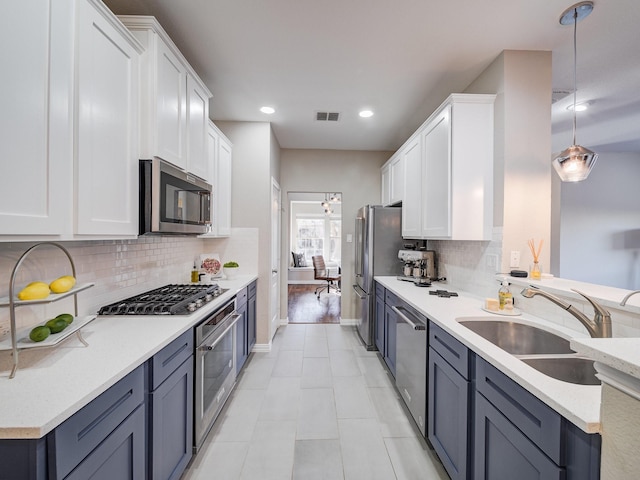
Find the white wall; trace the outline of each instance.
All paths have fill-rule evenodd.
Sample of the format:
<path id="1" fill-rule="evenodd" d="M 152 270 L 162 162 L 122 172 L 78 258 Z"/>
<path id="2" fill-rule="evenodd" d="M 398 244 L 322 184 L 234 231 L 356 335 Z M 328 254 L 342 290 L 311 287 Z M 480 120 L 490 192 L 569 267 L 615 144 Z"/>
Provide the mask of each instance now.
<path id="1" fill-rule="evenodd" d="M 634 290 L 640 288 L 640 194 L 638 190 L 640 178 L 640 154 L 623 154 L 601 153 L 597 163 L 586 181 L 575 183 L 558 183 L 560 205 L 554 228 L 557 232 L 559 242 L 556 274 L 564 278 Z"/>
<path id="2" fill-rule="evenodd" d="M 269 123 L 261 122 L 231 122 L 217 121 L 216 124 L 233 144 L 232 227 L 258 228 L 258 269 L 257 310 L 257 344 L 269 345 L 273 334 L 270 323 L 271 231 L 271 176 L 275 177 L 277 182 L 280 169 L 280 149 Z"/>
<path id="3" fill-rule="evenodd" d="M 391 157 L 391 152 L 320 150 L 306 150 L 282 149 L 281 154 L 281 188 L 285 199 L 287 192 L 342 192 L 342 295 L 341 299 L 342 319 L 353 319 L 355 314 L 355 300 L 351 293 L 351 286 L 354 281 L 353 273 L 354 265 L 354 243 L 346 243 L 346 235 L 354 235 L 356 211 L 365 204 L 380 204 L 381 180 L 380 167 Z M 289 238 L 289 206 L 284 203 L 282 239 Z M 290 255 L 288 242 L 283 242 L 281 271 L 287 271 L 288 259 Z M 281 293 L 281 302 L 283 313 L 287 303 L 287 284 L 283 282 Z"/>

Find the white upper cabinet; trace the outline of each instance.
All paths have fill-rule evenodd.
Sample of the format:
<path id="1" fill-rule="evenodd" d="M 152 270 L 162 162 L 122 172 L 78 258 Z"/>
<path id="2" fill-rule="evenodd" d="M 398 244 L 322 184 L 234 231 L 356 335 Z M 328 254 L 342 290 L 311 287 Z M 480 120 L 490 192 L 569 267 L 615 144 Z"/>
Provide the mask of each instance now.
<path id="1" fill-rule="evenodd" d="M 97 0 L 78 0 L 77 62 L 76 69 L 76 103 L 77 131 L 75 136 L 76 150 L 76 234 L 82 235 L 117 236 L 135 236 L 138 232 L 138 100 L 139 56 L 142 50 L 140 45 L 111 13 Z"/>
<path id="2" fill-rule="evenodd" d="M 190 173 L 210 182 L 211 173 L 207 153 L 207 134 L 209 115 L 209 100 L 211 94 L 170 38 L 153 16 L 119 16 L 119 18 L 144 46 L 146 50 L 142 57 L 141 141 L 140 148 L 142 158 L 159 157 Z"/>
<path id="3" fill-rule="evenodd" d="M 209 117 L 209 100 L 210 94 L 197 78 L 190 74 L 187 75 L 187 170 L 193 174 L 208 181 L 211 181 L 211 169 L 208 154 L 207 144 Z"/>
<path id="4" fill-rule="evenodd" d="M 422 239 L 491 240 L 493 227 L 493 165 L 494 95 L 453 94 L 436 110 L 401 149 L 405 154 L 405 198 L 403 202 L 403 237 Z"/>
<path id="5" fill-rule="evenodd" d="M 422 232 L 421 218 L 422 208 L 422 158 L 421 139 L 420 135 L 415 135 L 400 149 L 400 156 L 402 157 L 404 166 L 404 194 L 405 198 L 402 205 L 402 236 L 406 238 L 422 238 Z"/>
<path id="6" fill-rule="evenodd" d="M 212 213 L 212 224 L 211 233 L 203 236 L 214 236 L 221 237 L 230 236 L 231 232 L 231 204 L 232 166 L 232 145 L 225 135 L 217 128 L 213 122 L 209 121 L 207 134 L 208 142 L 208 152 L 212 173 L 212 184 L 213 188 L 211 209 Z"/>
<path id="7" fill-rule="evenodd" d="M 73 147 L 71 139 L 73 124 L 72 110 L 73 94 L 72 88 L 73 56 L 73 2 L 61 0 L 41 0 L 26 2 L 0 2 L 0 15 L 3 19 L 0 37 L 3 47 L 2 61 L 4 74 L 0 96 L 2 107 L 1 119 L 2 141 L 0 145 L 0 235 L 42 235 L 57 236 L 71 233 L 73 213 L 72 209 Z"/>
<path id="8" fill-rule="evenodd" d="M 422 236 L 429 238 L 447 238 L 451 236 L 451 160 L 451 105 L 446 105 L 433 119 L 421 133 L 423 146 L 423 179 Z"/>
<path id="9" fill-rule="evenodd" d="M 382 179 L 382 204 L 386 206 L 393 205 L 397 205 L 403 202 L 404 198 L 404 159 L 401 154 L 396 153 L 381 167 Z"/>
<path id="10" fill-rule="evenodd" d="M 2 93 L 2 130 L 6 140 L 0 143 L 4 166 L 0 180 L 0 241 L 90 238 L 129 238 L 137 235 L 138 83 L 138 60 L 143 48 L 100 0 L 33 0 L 28 2 L 3 2 L 0 11 L 4 20 L 0 35 L 4 45 L 3 67 L 12 75 L 5 75 Z"/>
<path id="11" fill-rule="evenodd" d="M 142 109 L 147 120 L 141 123 L 141 158 L 149 158 L 157 156 L 186 170 L 186 95 L 187 91 L 186 80 L 186 68 L 165 42 L 160 40 L 156 34 L 149 30 L 143 32 L 135 31 L 139 39 L 142 35 L 146 36 L 147 50 L 144 55 L 143 70 L 142 78 L 150 79 L 151 85 L 145 84 L 148 89 L 146 93 L 142 93 Z"/>

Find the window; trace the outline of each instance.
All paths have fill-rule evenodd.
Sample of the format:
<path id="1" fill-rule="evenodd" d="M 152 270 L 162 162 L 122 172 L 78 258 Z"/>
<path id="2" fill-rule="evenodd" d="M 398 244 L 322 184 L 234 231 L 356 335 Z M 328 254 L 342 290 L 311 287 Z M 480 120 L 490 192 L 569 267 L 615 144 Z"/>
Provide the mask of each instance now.
<path id="1" fill-rule="evenodd" d="M 335 263 L 339 264 L 341 261 L 341 217 L 337 215 L 328 216 L 324 214 L 305 214 L 301 213 L 296 215 L 294 221 L 292 222 L 291 239 L 292 250 L 297 253 L 303 253 L 308 266 L 312 265 L 312 257 L 316 255 L 322 255 L 327 263 Z"/>

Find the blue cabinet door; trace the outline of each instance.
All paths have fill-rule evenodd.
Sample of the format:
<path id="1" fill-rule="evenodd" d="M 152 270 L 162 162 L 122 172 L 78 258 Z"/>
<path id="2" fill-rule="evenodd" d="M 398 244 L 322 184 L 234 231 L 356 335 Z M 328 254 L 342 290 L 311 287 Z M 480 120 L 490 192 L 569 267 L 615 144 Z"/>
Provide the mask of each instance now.
<path id="1" fill-rule="evenodd" d="M 428 438 L 452 480 L 464 480 L 468 478 L 468 471 L 470 448 L 469 408 L 470 388 L 470 383 L 464 378 L 432 348 L 429 348 L 428 393 L 428 422 L 427 426 Z"/>
<path id="2" fill-rule="evenodd" d="M 149 478 L 153 480 L 175 480 L 180 478 L 192 456 L 193 446 L 193 356 L 191 356 L 168 377 L 158 388 L 149 394 L 149 406 L 152 412 L 151 427 L 149 438 Z"/>
<path id="3" fill-rule="evenodd" d="M 256 289 L 256 282 L 253 282 L 253 284 L 249 286 L 249 293 L 247 305 L 247 354 L 251 353 L 252 349 L 256 342 L 256 324 L 257 312 Z"/>
<path id="4" fill-rule="evenodd" d="M 385 324 L 384 320 L 385 314 L 385 308 L 384 297 L 376 296 L 375 303 L 375 317 L 374 337 L 375 345 L 379 352 L 384 356 L 385 352 L 384 343 L 385 337 L 384 333 L 385 329 Z"/>
<path id="5" fill-rule="evenodd" d="M 145 405 L 143 403 L 124 421 L 64 479 L 67 480 L 85 480 L 89 479 L 96 480 L 137 480 L 146 478 L 145 433 Z"/>
<path id="6" fill-rule="evenodd" d="M 550 459 L 482 395 L 478 393 L 475 397 L 474 474 L 474 480 L 560 480 L 565 478 L 565 471 Z"/>
<path id="7" fill-rule="evenodd" d="M 236 312 L 240 317 L 236 324 L 236 373 L 239 374 L 248 356 L 248 305 L 246 301 L 241 305 L 236 307 Z"/>
<path id="8" fill-rule="evenodd" d="M 396 335 L 397 315 L 388 304 L 385 308 L 385 352 L 384 359 L 390 371 L 395 379 L 396 369 Z"/>

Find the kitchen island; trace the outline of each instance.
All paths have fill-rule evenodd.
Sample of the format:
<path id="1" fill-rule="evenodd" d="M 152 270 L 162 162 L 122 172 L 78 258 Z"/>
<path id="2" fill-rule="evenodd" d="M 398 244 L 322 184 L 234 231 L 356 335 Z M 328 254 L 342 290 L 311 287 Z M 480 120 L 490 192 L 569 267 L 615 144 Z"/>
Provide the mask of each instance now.
<path id="1" fill-rule="evenodd" d="M 452 296 L 443 293 L 451 289 L 449 285 L 435 283 L 429 288 L 417 287 L 413 283 L 399 280 L 395 277 L 376 277 L 376 336 L 384 335 L 383 341 L 377 344 L 391 372 L 396 378 L 396 386 L 410 410 L 418 390 L 401 385 L 403 377 L 395 358 L 406 343 L 400 342 L 401 328 L 406 339 L 406 328 L 401 326 L 400 318 L 414 312 L 427 318 L 427 339 L 421 347 L 413 352 L 414 362 L 406 362 L 405 371 L 417 362 L 427 362 L 426 378 L 412 377 L 415 384 L 426 381 L 426 436 L 452 479 L 530 478 L 545 479 L 594 480 L 599 478 L 601 438 L 600 409 L 601 386 L 577 384 L 557 380 L 536 370 L 517 357 L 479 335 L 460 322 L 487 321 L 509 327 L 509 342 L 517 352 L 527 339 L 514 334 L 511 322 L 541 329 L 568 340 L 586 335 L 526 313 L 515 311 L 516 315 L 507 316 L 483 310 L 485 300 L 462 291 Z M 414 330 L 419 329 L 419 323 L 413 319 Z M 567 350 L 570 342 L 561 339 Z M 444 295 L 431 295 L 440 289 Z M 422 420 L 414 415 L 417 423 Z"/>

